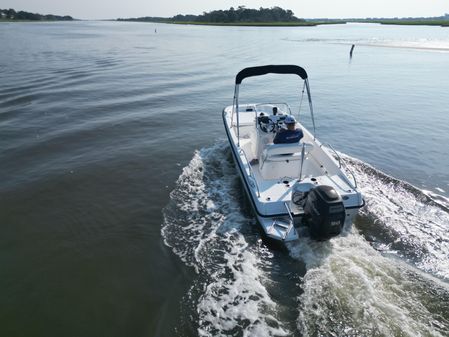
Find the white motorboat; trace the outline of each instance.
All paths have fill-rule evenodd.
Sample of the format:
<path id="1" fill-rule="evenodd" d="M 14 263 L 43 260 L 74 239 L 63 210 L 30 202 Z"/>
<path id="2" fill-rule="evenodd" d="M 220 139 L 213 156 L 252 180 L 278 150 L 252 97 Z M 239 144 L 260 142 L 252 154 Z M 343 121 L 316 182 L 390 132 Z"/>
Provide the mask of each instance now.
<path id="1" fill-rule="evenodd" d="M 345 165 L 336 151 L 330 146 L 325 146 L 315 138 L 315 123 L 307 73 L 303 68 L 293 65 L 268 65 L 243 69 L 236 75 L 233 105 L 223 109 L 223 121 L 234 159 L 245 189 L 258 220 L 265 234 L 269 238 L 285 242 L 299 239 L 299 234 L 308 231 L 298 231 L 301 225 L 307 226 L 311 237 L 318 240 L 325 240 L 340 233 L 344 227 L 350 225 L 359 209 L 364 206 L 364 200 L 357 188 L 355 177 Z M 273 141 L 277 133 L 286 126 L 285 119 L 293 115 L 288 103 L 271 103 L 239 104 L 239 87 L 245 78 L 267 74 L 295 74 L 301 78 L 307 95 L 313 128 L 313 133 L 308 131 L 301 123 L 296 122 L 296 128 L 302 129 L 303 135 L 299 142 L 274 144 Z"/>

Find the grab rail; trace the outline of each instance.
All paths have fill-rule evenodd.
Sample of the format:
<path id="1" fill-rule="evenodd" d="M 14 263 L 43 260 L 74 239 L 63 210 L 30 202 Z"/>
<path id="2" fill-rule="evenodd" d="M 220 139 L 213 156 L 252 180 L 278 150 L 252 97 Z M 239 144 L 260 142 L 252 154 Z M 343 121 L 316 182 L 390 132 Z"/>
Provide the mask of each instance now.
<path id="1" fill-rule="evenodd" d="M 331 144 L 327 143 L 325 145 L 331 149 L 334 153 L 338 160 L 339 166 L 340 169 L 342 166 L 341 162 L 342 162 L 341 158 L 337 152 L 333 147 Z"/>
<path id="2" fill-rule="evenodd" d="M 290 232 L 292 229 L 294 225 L 294 221 L 291 210 L 287 202 L 284 202 L 284 204 L 286 208 L 289 215 L 291 221 L 290 222 L 289 226 L 286 231 L 283 237 L 283 240 L 285 240 L 287 236 Z"/>
<path id="3" fill-rule="evenodd" d="M 325 145 L 333 151 L 336 156 L 338 160 L 339 166 L 339 168 L 343 168 L 342 167 L 352 176 L 354 183 L 354 185 L 352 186 L 355 190 L 357 187 L 357 181 L 352 171 L 346 164 L 342 159 L 335 149 L 334 149 L 332 145 L 328 143 L 327 143 L 323 145 Z"/>
<path id="4" fill-rule="evenodd" d="M 284 204 L 286 208 L 290 218 L 293 223 L 293 221 L 292 212 L 287 202 L 284 202 Z"/>
<path id="5" fill-rule="evenodd" d="M 239 154 L 243 154 L 243 156 L 244 156 L 249 168 L 250 176 L 253 180 L 257 191 L 257 195 L 260 199 L 260 191 L 253 171 L 251 166 L 250 162 L 249 162 L 245 152 L 244 152 L 242 148 L 239 148 Z"/>
<path id="6" fill-rule="evenodd" d="M 297 181 L 301 181 L 302 180 L 302 176 L 303 166 L 305 154 L 305 145 L 303 142 L 301 153 L 301 160 L 300 167 L 299 180 Z"/>

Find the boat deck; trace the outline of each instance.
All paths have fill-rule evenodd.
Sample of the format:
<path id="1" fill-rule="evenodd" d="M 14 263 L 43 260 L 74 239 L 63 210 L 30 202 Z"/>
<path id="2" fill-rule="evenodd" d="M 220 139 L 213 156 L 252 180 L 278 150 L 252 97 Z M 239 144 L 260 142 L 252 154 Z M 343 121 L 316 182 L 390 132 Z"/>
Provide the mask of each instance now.
<path id="1" fill-rule="evenodd" d="M 286 177 L 279 179 L 264 180 L 260 175 L 258 168 L 258 164 L 252 165 L 253 171 L 257 181 L 260 193 L 260 197 L 261 201 L 286 201 L 290 200 L 289 191 L 291 193 L 292 187 L 297 180 L 297 177 Z M 327 185 L 332 186 L 342 195 L 353 192 L 351 187 L 337 175 L 330 176 L 326 175 L 304 178 L 300 181 L 318 185 Z"/>
<path id="2" fill-rule="evenodd" d="M 263 179 L 259 170 L 259 164 L 257 163 L 251 165 L 254 176 L 255 177 L 260 194 L 259 201 L 262 203 L 279 203 L 290 202 L 294 184 L 298 181 L 298 177 L 283 177 L 279 179 Z M 338 175 L 322 175 L 318 176 L 311 176 L 303 178 L 300 182 L 309 183 L 317 186 L 320 185 L 326 185 L 334 187 L 339 193 L 343 197 L 347 195 L 352 195 L 354 192 L 350 186 Z M 296 213 L 301 212 L 298 209 Z"/>

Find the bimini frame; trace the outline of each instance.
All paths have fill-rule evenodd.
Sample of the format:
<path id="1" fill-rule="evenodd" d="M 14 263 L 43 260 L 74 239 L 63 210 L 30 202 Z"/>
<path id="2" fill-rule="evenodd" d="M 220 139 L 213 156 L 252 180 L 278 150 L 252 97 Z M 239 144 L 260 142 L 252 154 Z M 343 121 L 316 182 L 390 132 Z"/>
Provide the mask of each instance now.
<path id="1" fill-rule="evenodd" d="M 276 74 L 295 74 L 301 77 L 304 81 L 306 89 L 311 115 L 313 126 L 313 135 L 315 140 L 316 130 L 311 96 L 307 73 L 303 68 L 295 65 L 264 65 L 266 66 L 249 67 L 242 70 L 236 75 L 235 84 L 235 90 L 234 94 L 232 115 L 231 119 L 232 121 L 235 113 L 237 121 L 237 136 L 238 142 L 237 144 L 240 148 L 240 134 L 239 127 L 240 129 L 239 118 L 239 87 L 243 80 L 248 77 L 259 76 L 269 74 L 271 73 Z"/>

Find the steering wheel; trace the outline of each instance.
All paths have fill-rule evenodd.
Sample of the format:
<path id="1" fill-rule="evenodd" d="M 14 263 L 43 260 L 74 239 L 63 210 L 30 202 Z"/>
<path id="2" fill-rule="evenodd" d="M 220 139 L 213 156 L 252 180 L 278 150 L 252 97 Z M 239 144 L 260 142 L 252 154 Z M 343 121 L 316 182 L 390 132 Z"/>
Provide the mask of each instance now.
<path id="1" fill-rule="evenodd" d="M 268 133 L 274 132 L 274 131 L 276 128 L 276 124 L 272 119 L 267 116 L 262 116 L 258 117 L 258 123 L 260 128 L 263 132 Z"/>

